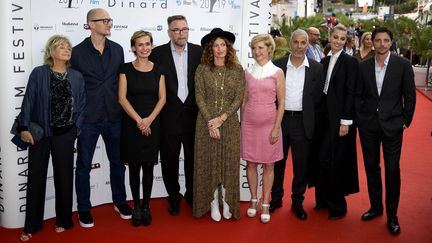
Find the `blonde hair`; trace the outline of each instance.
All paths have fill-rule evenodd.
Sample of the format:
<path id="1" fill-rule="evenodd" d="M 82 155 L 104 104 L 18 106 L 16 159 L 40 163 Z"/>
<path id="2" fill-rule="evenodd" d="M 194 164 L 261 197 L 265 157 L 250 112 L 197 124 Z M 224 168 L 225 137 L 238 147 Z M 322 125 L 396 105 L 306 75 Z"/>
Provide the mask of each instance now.
<path id="1" fill-rule="evenodd" d="M 364 32 L 361 37 L 360 42 L 360 46 L 363 47 L 364 46 L 364 42 L 363 44 L 365 38 L 366 38 L 367 35 L 371 35 L 371 39 L 372 37 L 372 32 Z"/>
<path id="2" fill-rule="evenodd" d="M 273 57 L 276 45 L 275 46 L 275 42 L 271 35 L 267 34 L 258 34 L 252 38 L 250 45 L 251 49 L 252 49 L 254 45 L 260 42 L 262 42 L 267 46 L 268 50 L 269 59 L 270 61 Z"/>
<path id="3" fill-rule="evenodd" d="M 141 30 L 139 31 L 134 32 L 130 40 L 131 47 L 135 46 L 136 41 L 137 39 L 142 37 L 147 36 L 150 38 L 150 42 L 152 46 L 153 44 L 153 38 L 151 32 Z M 133 51 L 133 52 L 136 57 L 136 51 Z"/>
<path id="4" fill-rule="evenodd" d="M 59 35 L 55 35 L 51 37 L 50 37 L 47 42 L 45 47 L 44 56 L 44 64 L 49 65 L 51 68 L 54 64 L 54 62 L 51 54 L 54 52 L 57 47 L 65 43 L 69 45 L 70 48 L 72 48 L 72 45 L 70 41 L 66 36 Z M 68 67 L 70 64 L 70 60 L 69 60 L 65 62 Z"/>

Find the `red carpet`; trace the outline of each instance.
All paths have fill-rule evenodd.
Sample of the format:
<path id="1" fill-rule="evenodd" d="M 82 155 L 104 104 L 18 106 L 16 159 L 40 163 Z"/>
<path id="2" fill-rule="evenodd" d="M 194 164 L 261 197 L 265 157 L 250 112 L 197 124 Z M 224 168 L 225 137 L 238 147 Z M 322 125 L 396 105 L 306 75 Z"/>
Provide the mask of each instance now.
<path id="1" fill-rule="evenodd" d="M 412 126 L 405 132 L 401 163 L 402 184 L 400 205 L 398 215 L 402 230 L 400 236 L 392 236 L 387 232 L 385 215 L 370 222 L 361 222 L 360 215 L 369 208 L 369 204 L 361 152 L 359 153 L 360 193 L 348 197 L 348 213 L 346 217 L 337 221 L 331 221 L 327 219 L 327 213 L 323 211 L 319 212 L 313 210 L 314 203 L 313 190 L 308 190 L 304 204 L 305 210 L 309 213 L 307 221 L 298 221 L 290 211 L 290 203 L 289 194 L 292 175 L 290 166 L 287 170 L 286 194 L 283 208 L 279 209 L 272 215 L 271 222 L 265 225 L 259 222 L 259 217 L 249 219 L 246 215 L 247 203 L 242 203 L 242 218 L 238 221 L 229 221 L 223 220 L 219 223 L 214 223 L 208 215 L 201 219 L 194 219 L 184 201 L 181 206 L 182 210 L 180 216 L 170 216 L 166 210 L 167 204 L 165 199 L 155 199 L 150 202 L 153 216 L 153 224 L 149 227 L 132 227 L 129 221 L 120 219 L 109 204 L 97 207 L 92 210 L 95 221 L 95 227 L 88 229 L 80 228 L 75 214 L 76 227 L 61 234 L 54 233 L 54 220 L 46 220 L 44 230 L 34 234 L 30 242 L 151 242 L 221 242 L 225 243 L 238 242 L 252 243 L 285 242 L 432 242 L 432 139 L 431 135 L 432 127 L 432 102 L 417 92 L 417 107 Z M 0 243 L 19 242 L 19 236 L 22 229 L 7 229 L 0 227 Z"/>
<path id="2" fill-rule="evenodd" d="M 422 87 L 418 87 L 417 85 L 417 91 L 418 91 L 427 98 L 432 101 L 432 87 L 425 88 L 424 86 Z"/>

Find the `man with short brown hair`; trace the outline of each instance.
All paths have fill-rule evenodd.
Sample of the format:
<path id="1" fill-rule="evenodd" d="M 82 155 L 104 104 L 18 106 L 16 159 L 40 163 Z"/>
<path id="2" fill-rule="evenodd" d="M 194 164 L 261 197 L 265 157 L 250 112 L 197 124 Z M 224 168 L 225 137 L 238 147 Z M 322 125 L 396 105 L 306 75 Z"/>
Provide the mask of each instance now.
<path id="1" fill-rule="evenodd" d="M 356 113 L 366 172 L 369 197 L 371 206 L 369 210 L 362 215 L 361 220 L 369 221 L 383 214 L 382 190 L 382 184 L 380 162 L 380 148 L 382 144 L 385 169 L 385 202 L 387 217 L 387 226 L 390 233 L 397 236 L 400 232 L 400 227 L 397 215 L 400 193 L 400 159 L 402 144 L 403 132 L 411 123 L 414 114 L 416 99 L 416 94 L 413 69 L 408 60 L 390 53 L 393 37 L 392 32 L 384 27 L 377 27 L 372 34 L 372 39 L 375 50 L 375 56 L 360 63 L 359 78 L 356 89 Z"/>
<path id="2" fill-rule="evenodd" d="M 200 61 L 202 50 L 200 46 L 188 42 L 189 32 L 189 28 L 186 18 L 182 15 L 174 15 L 167 18 L 168 26 L 168 35 L 170 39 L 168 43 L 154 48 L 150 56 L 150 60 L 160 64 L 164 70 L 166 86 L 166 103 L 161 113 L 161 145 L 160 149 L 162 176 L 168 195 L 168 212 L 172 215 L 177 215 L 180 211 L 180 203 L 183 196 L 180 192 L 179 175 L 179 160 L 181 145 L 183 145 L 184 159 L 184 170 L 186 191 L 184 195 L 187 203 L 192 207 L 193 191 L 193 187 L 192 182 L 193 178 L 194 148 L 195 126 L 198 111 L 195 99 L 195 94 L 194 81 L 195 71 Z"/>

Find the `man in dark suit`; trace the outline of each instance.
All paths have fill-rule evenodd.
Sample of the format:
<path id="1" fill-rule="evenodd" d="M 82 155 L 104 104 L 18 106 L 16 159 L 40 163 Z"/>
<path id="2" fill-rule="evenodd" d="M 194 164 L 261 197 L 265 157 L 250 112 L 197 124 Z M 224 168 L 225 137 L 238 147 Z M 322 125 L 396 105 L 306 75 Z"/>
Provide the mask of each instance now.
<path id="1" fill-rule="evenodd" d="M 408 60 L 389 53 L 393 37 L 392 32 L 385 28 L 379 27 L 372 32 L 372 39 L 376 54 L 374 58 L 370 58 L 360 63 L 359 80 L 356 89 L 356 96 L 355 105 L 367 179 L 368 190 L 371 207 L 361 218 L 365 222 L 383 214 L 382 189 L 380 162 L 380 143 L 383 149 L 385 172 L 385 201 L 387 216 L 387 225 L 391 234 L 397 235 L 401 232 L 397 216 L 397 212 L 400 194 L 400 169 L 399 164 L 401 151 L 403 132 L 411 123 L 415 109 L 416 95 L 413 69 Z"/>
<path id="2" fill-rule="evenodd" d="M 179 206 L 183 196 L 180 192 L 179 177 L 179 160 L 181 145 L 183 145 L 184 159 L 185 184 L 186 188 L 185 198 L 188 204 L 192 206 L 193 181 L 193 167 L 195 126 L 197 115 L 197 108 L 195 99 L 194 78 L 196 69 L 200 61 L 202 50 L 200 46 L 187 42 L 189 30 L 187 21 L 185 17 L 181 15 L 168 16 L 168 34 L 171 40 L 166 44 L 154 48 L 150 57 L 151 60 L 162 65 L 165 76 L 167 101 L 161 113 L 161 149 L 160 147 L 162 175 L 167 192 L 169 205 L 168 210 L 171 215 L 177 215 L 180 209 Z"/>
<path id="3" fill-rule="evenodd" d="M 342 25 L 337 25 L 330 31 L 329 40 L 331 51 L 321 62 L 323 66 L 326 78 L 323 98 L 319 106 L 317 113 L 317 123 L 312 150 L 317 152 L 318 156 L 312 156 L 314 160 L 310 160 L 310 164 L 318 164 L 312 167 L 317 171 L 316 186 L 315 184 L 316 205 L 315 209 L 328 208 L 329 219 L 339 219 L 346 215 L 347 211 L 347 204 L 345 196 L 359 191 L 356 145 L 356 128 L 353 122 L 354 116 L 354 98 L 355 86 L 358 70 L 358 63 L 356 59 L 344 52 L 343 48 L 347 40 L 347 29 Z"/>
<path id="4" fill-rule="evenodd" d="M 270 203 L 270 212 L 282 206 L 282 200 L 284 191 L 283 186 L 286 162 L 289 148 L 291 145 L 293 160 L 293 172 L 292 193 L 291 197 L 292 201 L 292 210 L 299 219 L 303 220 L 307 218 L 307 214 L 304 210 L 302 205 L 307 185 L 307 179 L 308 157 L 312 135 L 314 131 L 315 121 L 315 109 L 322 94 L 324 83 L 323 69 L 321 64 L 311 59 L 307 58 L 305 54 L 308 46 L 308 34 L 303 30 L 298 29 L 292 33 L 290 43 L 292 51 L 290 56 L 275 61 L 275 65 L 279 67 L 284 71 L 286 79 L 285 106 L 285 111 L 281 125 L 282 127 L 284 158 L 280 161 L 276 162 L 274 170 L 274 182 L 272 190 L 272 199 Z"/>

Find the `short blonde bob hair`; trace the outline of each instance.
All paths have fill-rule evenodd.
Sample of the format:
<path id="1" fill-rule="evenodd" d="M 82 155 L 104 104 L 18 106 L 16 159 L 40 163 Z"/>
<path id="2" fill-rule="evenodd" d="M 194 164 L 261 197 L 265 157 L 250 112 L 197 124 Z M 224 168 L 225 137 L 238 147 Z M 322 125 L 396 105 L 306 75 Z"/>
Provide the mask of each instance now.
<path id="1" fill-rule="evenodd" d="M 60 35 L 55 35 L 51 37 L 50 37 L 47 42 L 45 47 L 44 56 L 44 64 L 45 64 L 51 67 L 54 65 L 54 60 L 53 62 L 52 54 L 58 46 L 59 46 L 65 43 L 71 48 L 72 48 L 72 45 L 70 41 L 67 37 Z M 70 65 L 70 61 L 69 59 L 66 63 L 67 67 L 68 66 Z"/>
<path id="2" fill-rule="evenodd" d="M 153 38 L 151 32 L 140 30 L 135 32 L 134 32 L 130 40 L 130 43 L 131 47 L 134 47 L 136 43 L 137 39 L 138 39 L 142 37 L 148 36 L 150 38 L 150 42 L 153 47 Z M 136 57 L 136 51 L 133 51 L 133 52 Z"/>
<path id="3" fill-rule="evenodd" d="M 272 36 L 268 34 L 258 34 L 252 38 L 250 45 L 251 50 L 252 49 L 254 45 L 260 42 L 262 42 L 267 46 L 268 50 L 268 57 L 270 61 L 273 57 L 276 45 L 275 46 L 275 42 Z"/>

